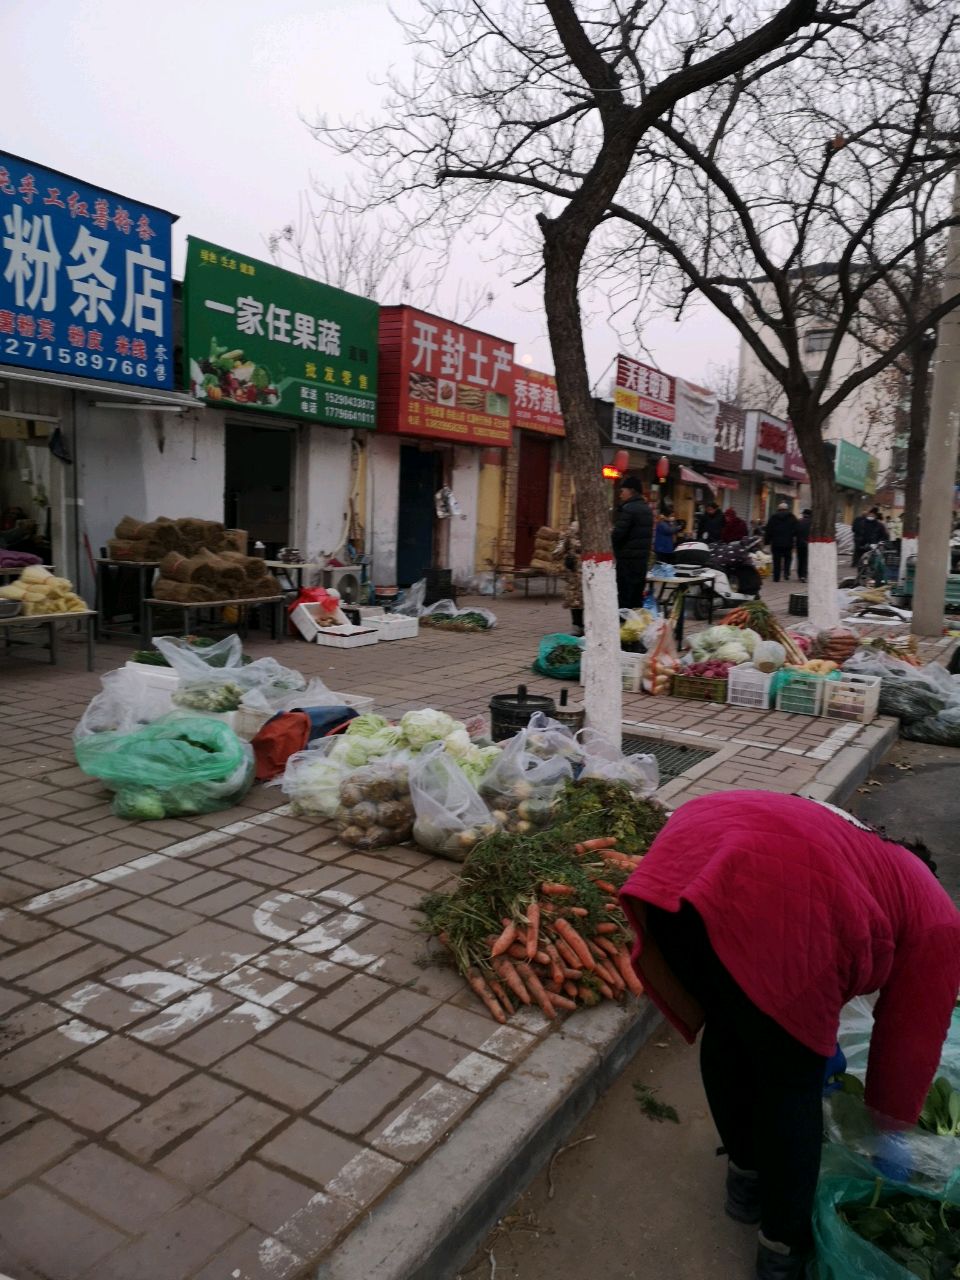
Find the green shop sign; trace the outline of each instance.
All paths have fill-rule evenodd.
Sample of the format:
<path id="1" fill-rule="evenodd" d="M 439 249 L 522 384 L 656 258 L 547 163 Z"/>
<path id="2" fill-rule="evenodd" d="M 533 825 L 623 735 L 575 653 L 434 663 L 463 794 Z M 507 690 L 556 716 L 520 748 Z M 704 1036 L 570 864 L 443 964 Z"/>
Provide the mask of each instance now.
<path id="1" fill-rule="evenodd" d="M 835 477 L 837 485 L 867 493 L 875 492 L 877 463 L 875 459 L 866 451 L 841 439 L 837 444 L 835 466 Z"/>
<path id="2" fill-rule="evenodd" d="M 375 428 L 377 382 L 378 304 L 325 285 L 269 264 L 190 237 L 188 243 L 184 295 L 186 375 L 188 389 L 212 407 L 237 407 L 351 428 Z"/>

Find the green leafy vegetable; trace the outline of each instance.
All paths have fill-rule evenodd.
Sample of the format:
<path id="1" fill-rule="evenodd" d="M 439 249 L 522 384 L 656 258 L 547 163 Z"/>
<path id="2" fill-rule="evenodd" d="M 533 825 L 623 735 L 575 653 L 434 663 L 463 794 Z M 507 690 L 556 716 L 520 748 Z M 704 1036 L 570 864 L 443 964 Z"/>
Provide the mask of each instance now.
<path id="1" fill-rule="evenodd" d="M 650 1118 L 660 1122 L 668 1120 L 676 1124 L 680 1123 L 679 1115 L 673 1106 L 660 1102 L 655 1096 L 656 1090 L 639 1082 L 635 1082 L 633 1087 L 636 1100 L 642 1111 Z"/>
<path id="2" fill-rule="evenodd" d="M 960 1206 L 936 1199 L 897 1193 L 888 1197 L 874 1196 L 873 1202 L 866 1204 L 846 1204 L 838 1207 L 837 1212 L 853 1231 L 895 1260 L 920 1280 L 952 1280 L 960 1275 Z M 878 1192 L 883 1184 L 878 1181 Z"/>

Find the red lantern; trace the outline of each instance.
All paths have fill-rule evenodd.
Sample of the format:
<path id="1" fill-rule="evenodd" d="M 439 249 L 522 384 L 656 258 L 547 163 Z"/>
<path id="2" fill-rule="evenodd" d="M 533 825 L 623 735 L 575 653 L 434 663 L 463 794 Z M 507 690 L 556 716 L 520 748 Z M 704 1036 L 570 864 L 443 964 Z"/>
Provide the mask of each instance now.
<path id="1" fill-rule="evenodd" d="M 656 465 L 656 473 L 658 481 L 662 484 L 667 479 L 669 472 L 669 459 L 665 456 L 661 456 Z"/>
<path id="2" fill-rule="evenodd" d="M 619 471 L 621 475 L 627 471 L 629 466 L 629 455 L 627 450 L 619 450 L 616 454 L 612 465 Z"/>

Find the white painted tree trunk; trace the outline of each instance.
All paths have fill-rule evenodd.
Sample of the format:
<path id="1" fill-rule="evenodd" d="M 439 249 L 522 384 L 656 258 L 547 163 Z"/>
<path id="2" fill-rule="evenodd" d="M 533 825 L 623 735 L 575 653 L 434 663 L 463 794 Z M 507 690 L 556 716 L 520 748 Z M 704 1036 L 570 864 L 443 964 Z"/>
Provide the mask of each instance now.
<path id="1" fill-rule="evenodd" d="M 837 597 L 838 565 L 836 541 L 811 539 L 808 546 L 808 616 L 810 621 L 820 629 L 835 627 L 839 622 L 839 611 Z"/>
<path id="2" fill-rule="evenodd" d="M 622 680 L 620 655 L 618 600 L 613 557 L 584 555 L 582 562 L 582 578 L 585 630 L 584 677 L 584 700 L 587 726 L 601 732 L 620 745 L 622 732 Z"/>
<path id="3" fill-rule="evenodd" d="M 909 537 L 903 536 L 901 540 L 901 552 L 899 572 L 899 578 L 902 582 L 906 576 L 906 571 L 907 561 L 909 557 L 917 555 L 919 541 L 917 537 Z"/>

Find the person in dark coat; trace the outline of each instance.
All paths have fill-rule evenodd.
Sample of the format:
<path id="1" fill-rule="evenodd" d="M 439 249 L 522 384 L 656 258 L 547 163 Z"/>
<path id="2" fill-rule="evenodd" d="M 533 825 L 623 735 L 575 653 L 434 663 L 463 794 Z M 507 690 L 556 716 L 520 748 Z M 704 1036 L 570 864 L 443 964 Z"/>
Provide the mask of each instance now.
<path id="1" fill-rule="evenodd" d="M 640 478 L 634 474 L 629 473 L 622 478 L 619 494 L 619 502 L 612 532 L 612 544 L 615 557 L 619 608 L 641 608 L 645 593 L 645 582 L 653 538 L 654 520 L 652 510 L 643 498 Z"/>
<path id="2" fill-rule="evenodd" d="M 676 522 L 673 515 L 673 509 L 669 502 L 663 502 L 655 523 L 654 541 L 653 546 L 655 558 L 661 562 L 668 563 L 672 562 L 675 545 L 676 533 Z"/>
<path id="3" fill-rule="evenodd" d="M 709 542 L 721 541 L 724 527 L 724 517 L 717 502 L 708 502 L 697 524 L 697 538 L 702 541 Z"/>
<path id="4" fill-rule="evenodd" d="M 733 507 L 726 509 L 724 514 L 723 525 L 721 533 L 721 540 L 725 543 L 739 541 L 747 537 L 749 532 L 746 522 L 739 516 Z"/>
<path id="5" fill-rule="evenodd" d="M 796 540 L 798 520 L 791 510 L 788 502 L 782 500 L 768 521 L 765 530 L 765 541 L 770 545 L 773 561 L 773 580 L 778 583 L 782 577 L 789 582 L 793 551 Z"/>
<path id="6" fill-rule="evenodd" d="M 812 513 L 810 509 L 804 509 L 797 523 L 796 538 L 797 564 L 797 574 L 800 582 L 806 582 L 808 569 L 808 547 Z"/>

